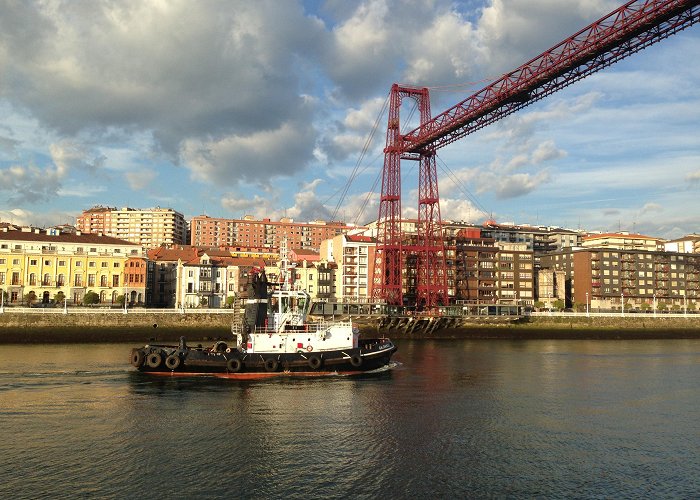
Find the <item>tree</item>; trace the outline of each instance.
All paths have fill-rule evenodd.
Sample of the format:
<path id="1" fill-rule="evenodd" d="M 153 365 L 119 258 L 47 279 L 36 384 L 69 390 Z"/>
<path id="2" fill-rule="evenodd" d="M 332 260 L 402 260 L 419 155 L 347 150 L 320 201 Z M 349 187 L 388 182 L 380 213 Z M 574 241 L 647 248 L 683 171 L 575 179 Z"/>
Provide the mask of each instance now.
<path id="1" fill-rule="evenodd" d="M 565 302 L 565 301 L 561 299 L 557 299 L 557 300 L 553 302 L 553 306 L 556 310 L 561 311 L 566 307 Z"/>
<path id="2" fill-rule="evenodd" d="M 30 306 L 34 303 L 37 299 L 36 295 L 34 291 L 31 291 L 26 294 L 24 298 L 26 303 Z"/>
<path id="3" fill-rule="evenodd" d="M 86 305 L 91 305 L 98 304 L 100 300 L 99 296 L 96 292 L 90 291 L 88 291 L 83 298 L 83 304 Z"/>

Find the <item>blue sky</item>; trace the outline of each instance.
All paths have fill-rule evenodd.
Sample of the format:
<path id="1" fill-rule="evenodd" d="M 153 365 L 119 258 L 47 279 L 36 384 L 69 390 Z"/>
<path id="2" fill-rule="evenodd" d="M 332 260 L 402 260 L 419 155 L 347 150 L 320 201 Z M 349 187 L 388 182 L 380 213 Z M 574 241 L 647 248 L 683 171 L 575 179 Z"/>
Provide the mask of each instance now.
<path id="1" fill-rule="evenodd" d="M 364 223 L 376 218 L 386 116 L 382 117 L 367 153 L 361 155 L 393 82 L 432 87 L 432 114 L 436 114 L 622 4 L 607 0 L 472 0 L 460 2 L 437 0 L 193 1 L 149 2 L 75 1 L 15 2 L 1 0 L 0 10 L 0 220 L 41 226 L 74 222 L 76 214 L 96 204 L 134 208 L 171 207 L 189 216 L 205 214 L 217 217 L 291 217 L 300 221 L 332 218 Z M 694 26 L 438 152 L 442 218 L 482 223 L 483 219 L 608 231 L 622 229 L 669 238 L 700 231 L 700 63 L 700 27 Z M 412 164 L 403 164 L 403 206 L 406 217 L 415 216 L 417 172 Z M 353 170 L 359 173 L 341 198 Z"/>

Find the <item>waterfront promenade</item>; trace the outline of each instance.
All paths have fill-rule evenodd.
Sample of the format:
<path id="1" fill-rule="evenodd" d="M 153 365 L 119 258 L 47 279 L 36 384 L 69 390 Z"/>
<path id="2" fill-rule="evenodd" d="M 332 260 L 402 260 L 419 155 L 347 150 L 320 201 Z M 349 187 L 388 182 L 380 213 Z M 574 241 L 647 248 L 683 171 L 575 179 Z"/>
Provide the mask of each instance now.
<path id="1" fill-rule="evenodd" d="M 594 313 L 548 312 L 517 316 L 443 316 L 359 315 L 328 317 L 324 319 L 350 319 L 358 325 L 362 334 L 366 336 L 384 335 L 394 338 L 430 338 L 439 339 L 462 338 L 509 339 L 547 338 L 551 339 L 700 338 L 700 314 L 686 313 Z M 5 307 L 0 314 L 0 343 L 115 342 L 177 341 L 182 334 L 192 341 L 230 338 L 231 323 L 239 321 L 240 313 L 233 309 L 117 309 L 80 307 L 58 308 L 37 308 Z"/>

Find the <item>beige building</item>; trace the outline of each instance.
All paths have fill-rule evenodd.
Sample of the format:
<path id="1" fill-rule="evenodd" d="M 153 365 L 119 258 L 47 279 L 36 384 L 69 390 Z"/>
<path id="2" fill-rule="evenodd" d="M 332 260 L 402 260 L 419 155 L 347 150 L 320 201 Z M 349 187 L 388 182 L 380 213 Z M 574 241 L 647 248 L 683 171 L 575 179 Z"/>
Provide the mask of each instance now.
<path id="1" fill-rule="evenodd" d="M 658 239 L 651 237 L 638 234 L 633 234 L 626 232 L 614 233 L 590 234 L 583 237 L 581 244 L 582 248 L 606 248 L 622 250 L 639 250 L 654 251 L 659 250 L 662 246 Z"/>
<path id="2" fill-rule="evenodd" d="M 338 302 L 354 303 L 370 301 L 372 295 L 371 278 L 374 272 L 374 267 L 376 244 L 376 240 L 368 236 L 344 234 L 322 242 L 320 254 L 322 260 L 335 263 L 337 267 L 335 274 L 335 295 Z"/>
<path id="3" fill-rule="evenodd" d="M 170 208 L 136 209 L 126 207 L 121 209 L 97 206 L 83 212 L 76 220 L 76 228 L 83 232 L 103 234 L 141 245 L 145 248 L 153 248 L 163 245 L 185 244 L 187 233 L 186 222 L 182 214 Z"/>
<path id="4" fill-rule="evenodd" d="M 559 300 L 566 301 L 566 276 L 565 271 L 548 268 L 543 268 L 536 271 L 536 291 L 537 289 L 536 299 L 544 304 L 543 308 L 552 309 L 555 301 Z"/>

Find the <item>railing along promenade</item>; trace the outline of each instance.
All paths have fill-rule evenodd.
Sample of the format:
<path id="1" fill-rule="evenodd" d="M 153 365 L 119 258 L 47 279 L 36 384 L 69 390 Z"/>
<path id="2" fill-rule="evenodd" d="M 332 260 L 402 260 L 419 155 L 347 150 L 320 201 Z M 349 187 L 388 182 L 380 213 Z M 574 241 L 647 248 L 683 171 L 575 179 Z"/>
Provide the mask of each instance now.
<path id="1" fill-rule="evenodd" d="M 216 308 L 139 308 L 141 307 L 127 308 L 87 307 L 73 306 L 64 308 L 62 307 L 42 307 L 6 306 L 0 309 L 0 313 L 23 314 L 41 315 L 42 314 L 78 314 L 87 315 L 91 314 L 96 315 L 125 314 L 156 315 L 166 314 L 179 315 L 209 315 L 213 314 L 232 315 L 240 314 L 236 309 Z"/>
<path id="2" fill-rule="evenodd" d="M 391 314 L 358 308 L 353 310 L 336 313 L 336 316 L 369 317 L 383 317 L 387 316 L 423 318 L 447 316 L 452 317 L 518 316 L 538 318 L 557 317 L 582 318 L 619 318 L 623 317 L 645 319 L 685 318 L 694 319 L 700 319 L 700 312 L 692 311 L 622 312 L 618 311 L 604 312 L 594 312 L 546 311 L 540 312 L 534 311 L 521 314 L 482 314 L 456 313 L 452 310 L 447 314 L 421 313 L 404 314 L 395 312 Z M 5 306 L 0 308 L 0 313 L 40 315 L 70 314 L 91 315 L 135 314 L 142 315 L 234 315 L 241 314 L 239 310 L 228 308 L 144 308 L 140 307 L 126 308 L 90 307 L 73 306 L 69 307 L 43 307 Z"/>

